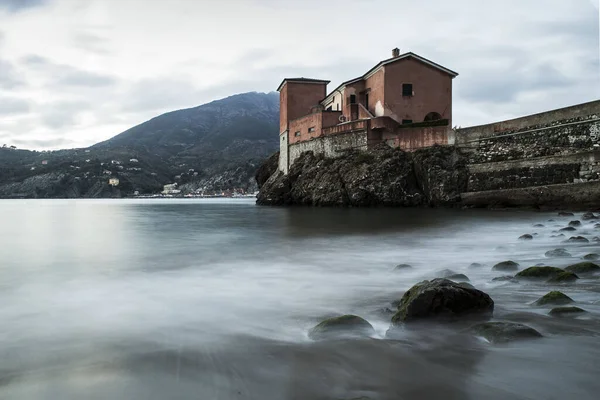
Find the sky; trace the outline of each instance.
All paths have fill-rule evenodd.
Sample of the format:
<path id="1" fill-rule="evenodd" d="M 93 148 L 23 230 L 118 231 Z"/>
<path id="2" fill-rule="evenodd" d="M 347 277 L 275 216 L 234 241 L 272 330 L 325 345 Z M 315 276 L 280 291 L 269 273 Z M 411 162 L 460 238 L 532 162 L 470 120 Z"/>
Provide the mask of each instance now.
<path id="1" fill-rule="evenodd" d="M 418 54 L 460 73 L 454 81 L 453 124 L 463 127 L 491 122 L 600 99 L 599 0 L 343 0 L 0 0 L 0 143 L 34 150 L 82 147 L 102 141 L 164 112 L 197 106 L 226 96 L 249 91 L 274 92 L 283 78 L 300 76 L 331 80 L 330 90 L 341 82 L 361 75 L 381 60 L 389 58 L 393 47 Z"/>

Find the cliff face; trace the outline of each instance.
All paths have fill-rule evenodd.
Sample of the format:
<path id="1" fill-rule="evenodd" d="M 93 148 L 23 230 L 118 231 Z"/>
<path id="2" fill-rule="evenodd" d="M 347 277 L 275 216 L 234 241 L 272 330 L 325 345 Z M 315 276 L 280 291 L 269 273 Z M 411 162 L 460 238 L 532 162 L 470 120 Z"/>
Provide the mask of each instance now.
<path id="1" fill-rule="evenodd" d="M 367 152 L 349 151 L 338 158 L 327 158 L 308 152 L 301 155 L 291 167 L 287 176 L 276 170 L 262 186 L 257 200 L 258 204 L 269 205 L 355 206 L 359 207 L 378 206 L 450 206 L 460 201 L 460 193 L 466 191 L 467 173 L 463 156 L 455 148 L 438 146 L 409 153 L 382 145 Z"/>

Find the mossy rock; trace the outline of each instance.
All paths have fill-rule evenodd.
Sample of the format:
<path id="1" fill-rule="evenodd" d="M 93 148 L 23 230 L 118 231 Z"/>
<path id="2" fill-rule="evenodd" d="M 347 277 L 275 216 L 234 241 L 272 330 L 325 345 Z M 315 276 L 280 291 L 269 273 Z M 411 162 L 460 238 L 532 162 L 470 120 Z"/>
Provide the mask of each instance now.
<path id="1" fill-rule="evenodd" d="M 441 278 L 446 278 L 450 276 L 457 275 L 458 273 L 452 270 L 448 269 L 442 269 L 444 270 L 437 271 L 435 274 L 436 277 Z"/>
<path id="2" fill-rule="evenodd" d="M 532 240 L 533 238 L 534 237 L 530 234 L 526 234 L 522 235 L 517 239 L 522 240 Z"/>
<path id="3" fill-rule="evenodd" d="M 578 227 L 582 225 L 580 221 L 578 220 L 573 220 L 575 221 L 570 221 L 568 225 L 568 226 L 573 227 Z"/>
<path id="4" fill-rule="evenodd" d="M 495 282 L 517 282 L 517 280 L 512 276 L 508 275 L 506 276 L 502 276 L 493 278 L 492 281 Z"/>
<path id="5" fill-rule="evenodd" d="M 545 226 L 542 224 L 534 224 L 533 227 L 539 228 L 543 228 Z"/>
<path id="6" fill-rule="evenodd" d="M 542 336 L 538 331 L 528 326 L 522 324 L 510 322 L 487 322 L 470 327 L 469 331 L 473 334 L 485 338 L 491 343 L 504 343 L 519 340 L 541 338 Z"/>
<path id="7" fill-rule="evenodd" d="M 465 282 L 469 281 L 469 279 L 466 275 L 462 274 L 455 274 L 447 276 L 445 278 L 456 282 Z"/>
<path id="8" fill-rule="evenodd" d="M 562 305 L 569 304 L 574 302 L 574 300 L 560 291 L 551 291 L 546 294 L 536 301 L 534 305 L 538 306 L 551 305 Z"/>
<path id="9" fill-rule="evenodd" d="M 581 218 L 583 220 L 592 220 L 599 219 L 599 217 L 594 215 L 592 212 L 585 212 Z"/>
<path id="10" fill-rule="evenodd" d="M 594 263 L 590 262 L 581 262 L 569 266 L 564 269 L 568 271 L 578 274 L 589 274 L 596 273 L 600 272 L 600 266 Z"/>
<path id="11" fill-rule="evenodd" d="M 515 278 L 530 279 L 546 279 L 555 276 L 564 272 L 564 270 L 559 268 L 548 266 L 534 266 L 526 269 L 516 274 Z"/>
<path id="12" fill-rule="evenodd" d="M 596 260 L 600 259 L 600 255 L 596 253 L 590 253 L 584 256 L 583 257 L 584 260 Z"/>
<path id="13" fill-rule="evenodd" d="M 408 264 L 399 264 L 393 269 L 396 270 L 402 270 L 411 269 L 413 268 L 412 265 Z"/>
<path id="14" fill-rule="evenodd" d="M 559 230 L 560 232 L 571 231 L 576 231 L 576 228 L 575 228 L 571 226 L 567 227 L 566 227 Z"/>
<path id="15" fill-rule="evenodd" d="M 471 284 L 467 282 L 458 282 L 458 285 L 464 288 L 471 289 L 475 289 L 475 287 Z"/>
<path id="16" fill-rule="evenodd" d="M 549 258 L 560 258 L 571 257 L 571 255 L 566 249 L 562 248 L 559 248 L 545 252 L 545 256 Z"/>
<path id="17" fill-rule="evenodd" d="M 549 313 L 549 315 L 554 316 L 567 316 L 577 314 L 587 313 L 588 312 L 578 307 L 573 306 L 569 306 L 567 307 L 557 307 L 552 309 Z"/>
<path id="18" fill-rule="evenodd" d="M 394 324 L 411 322 L 424 319 L 443 318 L 453 318 L 465 316 L 490 317 L 493 313 L 494 303 L 490 296 L 479 290 L 463 286 L 463 284 L 453 282 L 447 279 L 437 279 L 423 281 L 415 285 L 404 294 L 398 305 L 398 310 L 392 318 Z"/>
<path id="19" fill-rule="evenodd" d="M 469 266 L 470 270 L 472 268 L 479 268 L 484 267 L 484 264 L 479 263 L 475 262 L 473 264 L 472 262 Z"/>
<path id="20" fill-rule="evenodd" d="M 564 283 L 573 282 L 580 278 L 575 274 L 575 273 L 567 271 L 565 271 L 552 277 L 546 282 L 551 283 Z"/>
<path id="21" fill-rule="evenodd" d="M 589 243 L 589 240 L 586 238 L 582 236 L 573 236 L 564 242 L 571 243 Z"/>
<path id="22" fill-rule="evenodd" d="M 375 332 L 371 324 L 362 318 L 354 315 L 342 315 L 344 316 L 335 317 L 324 320 L 309 331 L 309 337 L 314 340 L 319 340 L 344 337 L 368 337 L 374 334 Z"/>
<path id="23" fill-rule="evenodd" d="M 513 261 L 507 260 L 509 261 L 505 261 L 495 264 L 492 268 L 492 270 L 501 271 L 517 271 L 519 267 L 521 265 Z"/>

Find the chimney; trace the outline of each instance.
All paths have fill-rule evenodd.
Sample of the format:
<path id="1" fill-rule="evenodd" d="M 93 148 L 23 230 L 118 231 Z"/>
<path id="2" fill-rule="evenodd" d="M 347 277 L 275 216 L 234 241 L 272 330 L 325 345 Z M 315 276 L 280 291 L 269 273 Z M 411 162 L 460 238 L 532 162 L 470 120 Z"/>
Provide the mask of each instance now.
<path id="1" fill-rule="evenodd" d="M 392 51 L 392 57 L 394 58 L 399 57 L 400 53 L 400 49 L 398 48 L 394 48 Z"/>

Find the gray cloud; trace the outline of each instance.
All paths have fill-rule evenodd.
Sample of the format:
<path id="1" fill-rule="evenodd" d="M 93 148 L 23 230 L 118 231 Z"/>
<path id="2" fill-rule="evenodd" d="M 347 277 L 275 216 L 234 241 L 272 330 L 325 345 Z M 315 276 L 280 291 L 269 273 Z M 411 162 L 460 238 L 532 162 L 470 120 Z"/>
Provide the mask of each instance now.
<path id="1" fill-rule="evenodd" d="M 68 128 L 74 126 L 76 124 L 81 113 L 91 109 L 92 107 L 91 103 L 80 101 L 61 101 L 43 105 L 43 110 L 40 115 L 41 124 L 51 129 L 56 130 Z"/>
<path id="2" fill-rule="evenodd" d="M 29 112 L 31 108 L 30 104 L 26 101 L 21 99 L 9 97 L 4 97 L 0 96 L 0 115 L 12 115 L 21 114 Z"/>
<path id="3" fill-rule="evenodd" d="M 79 49 L 93 53 L 102 55 L 106 55 L 111 53 L 110 49 L 110 45 L 109 41 L 105 38 L 90 32 L 84 32 L 76 32 L 72 37 L 72 42 L 75 47 Z"/>
<path id="4" fill-rule="evenodd" d="M 15 13 L 21 11 L 25 9 L 32 8 L 44 5 L 50 1 L 47 0 L 0 0 L 0 10 L 3 9 L 9 12 Z"/>
<path id="5" fill-rule="evenodd" d="M 27 67 L 47 76 L 50 82 L 50 87 L 59 88 L 62 86 L 79 87 L 101 87 L 114 85 L 117 81 L 115 77 L 110 75 L 98 73 L 77 68 L 73 66 L 55 63 L 47 58 L 38 55 L 32 54 L 21 58 L 20 62 Z"/>
<path id="6" fill-rule="evenodd" d="M 25 146 L 25 147 L 46 148 L 55 148 L 72 145 L 71 141 L 64 138 L 58 137 L 56 138 L 50 139 L 14 138 L 6 138 L 9 140 L 4 140 L 0 139 L 3 143 L 7 142 L 18 147 Z"/>
<path id="7" fill-rule="evenodd" d="M 13 65 L 7 61 L 0 60 L 0 89 L 13 89 L 23 85 L 23 81 L 19 78 L 17 73 Z"/>

